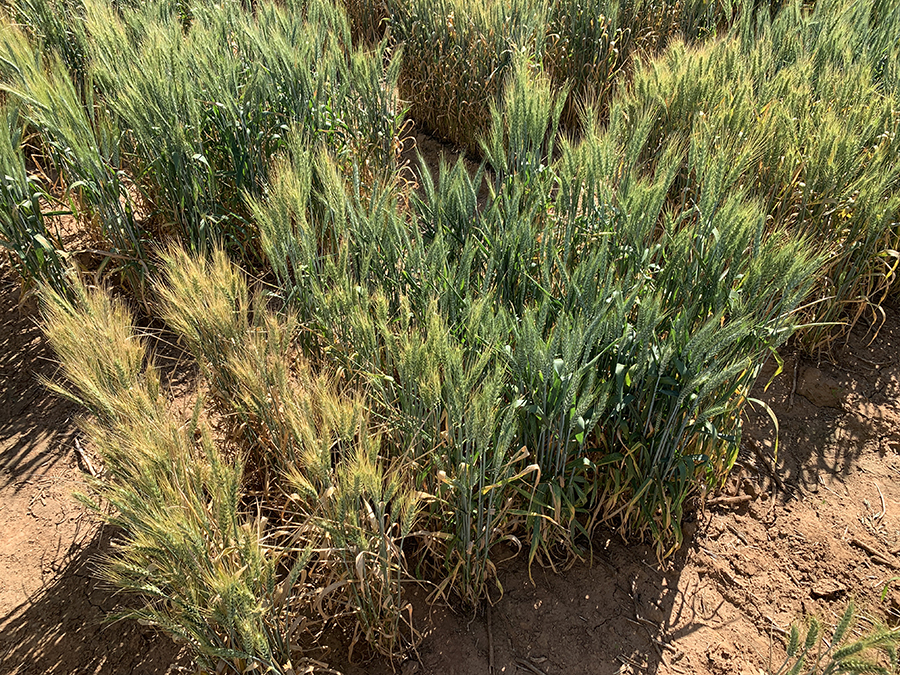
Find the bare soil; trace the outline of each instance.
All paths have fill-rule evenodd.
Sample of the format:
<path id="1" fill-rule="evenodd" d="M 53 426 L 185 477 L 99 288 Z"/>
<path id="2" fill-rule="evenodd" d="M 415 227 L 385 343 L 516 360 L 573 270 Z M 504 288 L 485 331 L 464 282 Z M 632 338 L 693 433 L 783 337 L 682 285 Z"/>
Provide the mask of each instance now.
<path id="1" fill-rule="evenodd" d="M 771 649 L 778 655 L 784 629 L 807 612 L 833 623 L 852 597 L 867 616 L 891 622 L 900 616 L 900 594 L 890 583 L 900 572 L 900 380 L 900 311 L 890 306 L 879 325 L 860 325 L 833 353 L 834 362 L 814 362 L 792 350 L 783 353 L 783 371 L 776 376 L 773 358 L 754 394 L 771 406 L 779 421 L 778 462 L 774 462 L 775 428 L 762 406 L 748 412 L 739 464 L 728 483 L 687 526 L 688 540 L 674 558 L 660 566 L 649 547 L 623 542 L 612 534 L 595 542 L 593 558 L 559 573 L 534 566 L 530 575 L 521 556 L 499 566 L 504 591 L 488 613 L 456 613 L 442 606 L 419 607 L 417 622 L 428 634 L 415 656 L 395 669 L 403 673 L 462 675 L 489 673 L 573 673 L 677 673 L 757 675 L 767 669 Z M 18 281 L 7 266 L 0 267 L 0 674 L 129 673 L 163 674 L 189 670 L 190 662 L 177 646 L 153 630 L 130 622 L 104 623 L 104 617 L 125 601 L 94 580 L 92 568 L 110 545 L 111 533 L 72 496 L 84 488 L 84 465 L 76 449 L 78 407 L 50 395 L 37 380 L 55 374 L 52 355 L 37 326 L 33 301 L 20 302 Z M 345 646 L 315 656 L 343 666 L 344 673 L 390 673 L 392 668 L 377 659 L 348 664 Z"/>

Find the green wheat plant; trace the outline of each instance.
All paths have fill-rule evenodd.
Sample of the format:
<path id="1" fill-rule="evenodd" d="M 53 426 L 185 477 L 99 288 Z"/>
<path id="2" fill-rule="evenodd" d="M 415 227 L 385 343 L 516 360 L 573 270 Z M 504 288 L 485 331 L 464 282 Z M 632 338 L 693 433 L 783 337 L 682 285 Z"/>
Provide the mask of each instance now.
<path id="1" fill-rule="evenodd" d="M 570 90 L 562 118 L 563 124 L 568 128 L 580 128 L 580 116 L 586 106 L 596 111 L 606 111 L 620 84 L 626 82 L 635 59 L 656 55 L 671 41 L 678 38 L 699 41 L 716 32 L 720 25 L 727 26 L 733 19 L 733 8 L 730 2 L 699 0 L 676 2 L 649 0 L 557 0 L 550 3 L 545 50 L 541 62 L 557 87 L 568 86 Z"/>
<path id="2" fill-rule="evenodd" d="M 84 7 L 80 0 L 5 0 L 0 6 L 7 15 L 25 30 L 34 41 L 40 44 L 43 50 L 57 54 L 67 68 L 80 92 L 85 92 L 88 55 L 88 38 L 84 18 Z"/>
<path id="3" fill-rule="evenodd" d="M 794 335 L 819 348 L 889 296 L 898 265 L 897 48 L 900 14 L 889 3 L 830 0 L 815 3 L 517 0 L 364 3 L 315 0 L 207 3 L 85 1 L 64 9 L 81 22 L 67 34 L 42 0 L 29 0 L 0 31 L 0 77 L 5 97 L 0 156 L 4 169 L 0 234 L 22 274 L 41 281 L 45 327 L 66 379 L 50 386 L 86 407 L 85 433 L 107 468 L 91 489 L 122 534 L 102 569 L 106 579 L 144 600 L 132 614 L 189 643 L 201 670 L 296 672 L 324 667 L 308 658 L 325 631 L 344 630 L 352 648 L 398 658 L 421 639 L 409 587 L 424 584 L 432 600 L 473 607 L 503 591 L 500 557 L 521 550 L 529 562 L 557 566 L 587 557 L 600 529 L 651 544 L 662 559 L 679 547 L 683 520 L 703 491 L 722 485 L 738 456 L 745 407 L 762 366 Z M 125 300 L 66 275 L 67 254 L 52 229 L 58 204 L 67 204 L 109 261 L 94 276 L 140 296 L 144 321 L 160 320 L 199 367 L 192 415 L 177 416 Z M 475 171 L 464 160 L 406 167 L 401 154 L 405 116 L 484 159 Z M 812 665 L 817 633 L 789 653 L 790 668 Z M 843 645 L 817 654 L 849 667 L 861 653 Z M 860 650 L 890 646 L 883 635 Z"/>
<path id="4" fill-rule="evenodd" d="M 271 237 L 272 263 L 332 359 L 369 386 L 398 443 L 445 475 L 461 500 L 466 494 L 468 460 L 439 464 L 432 459 L 468 443 L 453 421 L 489 389 L 498 411 L 487 439 L 505 439 L 485 458 L 496 473 L 487 484 L 518 494 L 506 521 L 527 520 L 533 528 L 533 555 L 558 532 L 569 547 L 598 523 L 618 523 L 624 532 L 644 532 L 665 551 L 678 542 L 678 523 L 698 480 L 720 481 L 733 463 L 740 433 L 739 412 L 762 361 L 793 332 L 793 314 L 811 287 L 822 258 L 807 253 L 807 243 L 766 227 L 762 207 L 738 188 L 729 155 L 693 152 L 691 170 L 702 187 L 693 202 L 675 208 L 667 202 L 688 150 L 676 138 L 662 153 L 653 176 L 641 176 L 651 128 L 649 115 L 635 125 L 622 116 L 578 142 L 564 142 L 555 161 L 551 138 L 560 102 L 549 94 L 551 83 L 521 64 L 493 113 L 493 135 L 484 142 L 487 153 L 517 161 L 498 175 L 488 205 L 478 211 L 471 179 L 459 165 L 436 182 L 426 176 L 424 194 L 413 201 L 415 220 L 400 210 L 401 199 L 365 200 L 325 179 L 328 161 L 300 153 L 285 166 L 267 201 L 252 206 Z M 471 403 L 457 397 L 457 388 L 472 393 Z M 480 512 L 462 502 L 458 514 Z M 317 192 L 313 184 L 335 186 Z"/>
<path id="5" fill-rule="evenodd" d="M 801 628 L 794 623 L 788 635 L 785 659 L 778 669 L 769 668 L 770 675 L 831 675 L 837 673 L 873 673 L 888 675 L 898 671 L 897 650 L 899 637 L 897 630 L 877 625 L 860 635 L 854 633 L 856 615 L 855 604 L 850 602 L 831 634 L 827 635 L 819 619 L 808 617 L 805 627 Z"/>
<path id="6" fill-rule="evenodd" d="M 150 265 L 146 243 L 146 233 L 136 215 L 137 207 L 130 191 L 130 182 L 121 170 L 122 165 L 117 128 L 107 114 L 84 105 L 67 68 L 56 54 L 41 55 L 23 32 L 13 25 L 5 25 L 0 32 L 0 87 L 19 108 L 21 116 L 28 125 L 39 132 L 40 140 L 56 171 L 64 177 L 67 197 L 73 213 L 86 223 L 89 235 L 109 250 L 103 251 L 104 267 L 109 267 L 139 294 Z"/>
<path id="7" fill-rule="evenodd" d="M 540 53 L 547 12 L 546 4 L 538 0 L 491 0 L 485 3 L 470 3 L 463 0 L 441 0 L 437 3 L 415 0 L 411 2 L 388 2 L 388 11 L 393 38 L 402 45 L 404 56 L 398 84 L 401 96 L 410 103 L 409 113 L 412 118 L 438 135 L 475 152 L 490 120 L 490 104 L 501 92 L 515 54 L 519 52 L 529 55 Z"/>
<path id="8" fill-rule="evenodd" d="M 67 255 L 58 235 L 52 232 L 45 211 L 52 198 L 40 180 L 35 175 L 29 175 L 21 148 L 24 129 L 21 119 L 16 108 L 6 108 L 0 112 L 0 173 L 3 177 L 0 193 L 0 245 L 8 250 L 17 269 L 24 280 L 31 283 L 39 281 L 47 284 L 60 293 L 65 293 L 66 285 Z"/>
<path id="9" fill-rule="evenodd" d="M 178 16 L 149 17 L 142 9 L 127 10 L 122 17 L 106 2 L 89 3 L 88 20 L 95 33 L 92 72 L 103 98 L 129 133 L 128 155 L 160 214 L 181 230 L 182 238 L 195 251 L 224 239 L 246 259 L 253 260 L 255 231 L 244 208 L 244 194 L 259 195 L 267 179 L 270 161 L 282 148 L 289 131 L 312 143 L 321 140 L 338 156 L 356 154 L 359 164 L 372 171 L 391 162 L 397 147 L 400 116 L 393 93 L 399 62 L 390 62 L 385 68 L 383 50 L 353 50 L 345 14 L 333 4 L 319 1 L 283 7 L 268 3 L 251 14 L 236 3 L 196 7 L 186 33 Z"/>
<path id="10" fill-rule="evenodd" d="M 886 37 L 896 34 L 900 19 L 895 11 L 879 13 L 873 3 L 818 3 L 809 13 L 791 5 L 774 16 L 745 10 L 728 35 L 696 47 L 677 41 L 654 61 L 642 61 L 629 88 L 616 103 L 630 118 L 645 111 L 656 119 L 648 145 L 648 160 L 673 133 L 691 136 L 692 154 L 718 145 L 744 169 L 737 183 L 761 200 L 772 222 L 821 243 L 823 252 L 832 251 L 823 283 L 815 292 L 808 319 L 821 325 L 807 332 L 805 340 L 810 347 L 826 347 L 838 333 L 831 324 L 843 320 L 849 327 L 886 296 L 896 272 L 898 206 L 895 188 L 898 178 L 896 87 L 884 74 L 897 46 Z M 690 180 L 678 179 L 672 197 L 689 195 L 695 189 Z"/>

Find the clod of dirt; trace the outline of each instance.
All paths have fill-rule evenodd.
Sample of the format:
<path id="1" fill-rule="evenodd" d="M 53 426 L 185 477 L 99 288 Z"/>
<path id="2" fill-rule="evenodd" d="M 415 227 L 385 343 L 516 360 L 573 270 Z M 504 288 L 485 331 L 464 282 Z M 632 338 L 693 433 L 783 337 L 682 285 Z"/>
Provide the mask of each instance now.
<path id="1" fill-rule="evenodd" d="M 847 589 L 844 585 L 832 579 L 822 579 L 815 583 L 810 590 L 810 594 L 813 599 L 817 599 L 832 600 L 846 593 Z"/>
<path id="2" fill-rule="evenodd" d="M 841 402 L 844 388 L 836 381 L 817 368 L 807 367 L 801 373 L 797 387 L 797 393 L 803 396 L 812 403 L 819 407 L 841 408 Z"/>
<path id="3" fill-rule="evenodd" d="M 725 644 L 721 643 L 711 647 L 707 652 L 707 664 L 712 672 L 717 674 L 722 673 L 723 674 L 733 672 L 734 668 L 733 659 L 733 655 L 729 649 Z"/>
<path id="4" fill-rule="evenodd" d="M 686 542 L 691 542 L 694 538 L 697 533 L 699 528 L 699 524 L 696 520 L 686 521 L 688 522 L 683 523 L 682 528 L 683 537 Z"/>
<path id="5" fill-rule="evenodd" d="M 754 499 L 758 496 L 759 492 L 756 484 L 751 480 L 745 479 L 742 484 L 742 489 L 744 493 Z"/>

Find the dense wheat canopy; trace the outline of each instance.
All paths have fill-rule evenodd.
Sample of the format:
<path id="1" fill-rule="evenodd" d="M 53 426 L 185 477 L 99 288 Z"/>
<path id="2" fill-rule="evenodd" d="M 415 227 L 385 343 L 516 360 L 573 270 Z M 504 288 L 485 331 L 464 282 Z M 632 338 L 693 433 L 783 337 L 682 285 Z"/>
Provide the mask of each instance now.
<path id="1" fill-rule="evenodd" d="M 887 1 L 794 3 L 544 0 L 334 1 L 6 0 L 0 35 L 0 171 L 0 241 L 27 285 L 41 294 L 45 326 L 66 380 L 49 385 L 86 406 L 84 429 L 107 469 L 93 484 L 97 504 L 121 530 L 121 541 L 100 570 L 106 579 L 144 600 L 132 614 L 187 642 L 205 671 L 299 673 L 325 669 L 308 650 L 324 627 L 349 626 L 355 639 L 388 656 L 402 655 L 420 639 L 407 601 L 410 583 L 427 584 L 431 599 L 474 606 L 501 585 L 496 566 L 498 543 L 520 547 L 531 564 L 586 558 L 599 529 L 652 543 L 662 559 L 681 545 L 683 517 L 733 468 L 741 438 L 741 415 L 762 366 L 792 335 L 819 352 L 892 293 L 899 259 L 900 8 Z M 137 325 L 164 324 L 200 367 L 187 418 L 171 402 L 154 364 L 152 344 Z M 447 138 L 483 161 L 475 172 L 463 160 L 431 166 L 403 155 L 411 123 Z"/>

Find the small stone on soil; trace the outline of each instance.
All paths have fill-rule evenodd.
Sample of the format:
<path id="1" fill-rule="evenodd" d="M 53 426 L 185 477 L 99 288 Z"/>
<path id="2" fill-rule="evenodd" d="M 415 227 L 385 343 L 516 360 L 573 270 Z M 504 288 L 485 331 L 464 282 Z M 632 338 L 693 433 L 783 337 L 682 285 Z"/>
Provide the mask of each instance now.
<path id="1" fill-rule="evenodd" d="M 845 593 L 848 588 L 832 579 L 824 579 L 815 583 L 811 589 L 810 594 L 812 598 L 830 600 L 834 599 Z"/>

